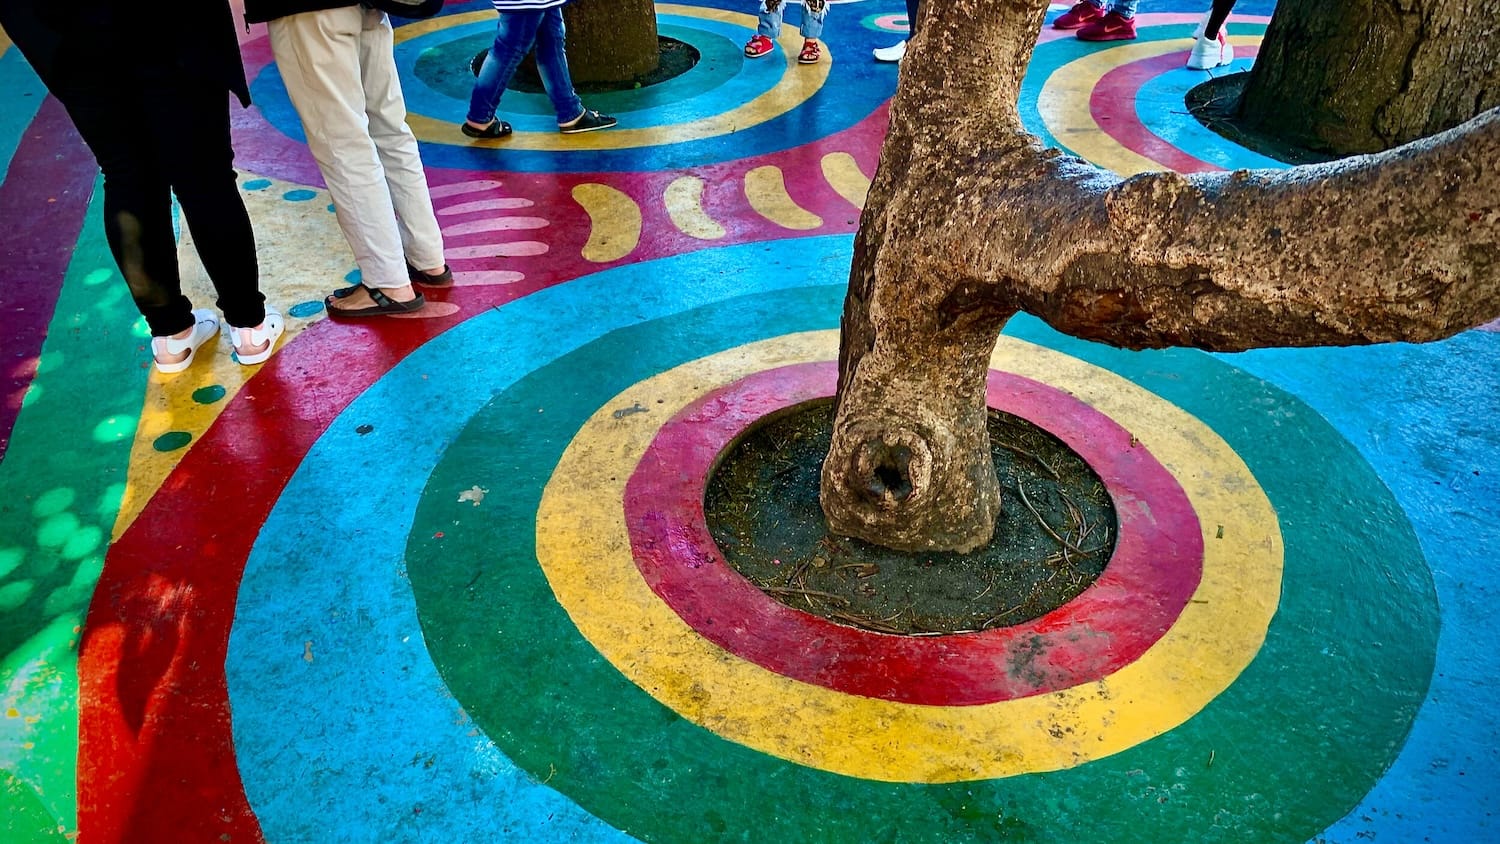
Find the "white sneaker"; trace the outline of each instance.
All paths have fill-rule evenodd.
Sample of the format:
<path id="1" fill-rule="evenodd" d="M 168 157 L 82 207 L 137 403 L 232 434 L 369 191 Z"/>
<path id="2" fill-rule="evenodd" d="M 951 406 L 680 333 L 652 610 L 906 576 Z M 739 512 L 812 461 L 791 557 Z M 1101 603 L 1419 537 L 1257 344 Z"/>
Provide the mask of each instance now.
<path id="1" fill-rule="evenodd" d="M 249 366 L 263 362 L 271 356 L 277 341 L 284 333 L 285 325 L 283 317 L 273 308 L 268 306 L 264 308 L 265 317 L 260 326 L 249 328 L 231 326 L 226 321 L 223 332 L 229 337 L 233 351 L 233 359 L 241 365 Z M 241 351 L 260 348 L 258 352 Z"/>
<path id="2" fill-rule="evenodd" d="M 903 59 L 906 52 L 907 41 L 903 40 L 896 44 L 889 47 L 877 48 L 872 51 L 875 61 L 891 63 L 899 62 Z"/>
<path id="3" fill-rule="evenodd" d="M 1203 35 L 1201 25 L 1192 49 L 1186 63 L 1187 68 L 1195 70 L 1207 70 L 1230 64 L 1234 58 L 1233 47 L 1227 41 L 1227 25 L 1221 25 L 1217 39 L 1208 39 Z"/>
<path id="4" fill-rule="evenodd" d="M 207 309 L 196 309 L 191 312 L 196 322 L 188 338 L 178 339 L 171 337 L 152 337 L 151 342 L 154 363 L 158 371 L 165 374 L 177 373 L 185 370 L 191 365 L 197 351 L 203 344 L 217 336 L 219 332 L 219 321 L 214 313 Z M 161 356 L 170 356 L 184 354 L 181 360 L 170 363 L 161 362 Z"/>

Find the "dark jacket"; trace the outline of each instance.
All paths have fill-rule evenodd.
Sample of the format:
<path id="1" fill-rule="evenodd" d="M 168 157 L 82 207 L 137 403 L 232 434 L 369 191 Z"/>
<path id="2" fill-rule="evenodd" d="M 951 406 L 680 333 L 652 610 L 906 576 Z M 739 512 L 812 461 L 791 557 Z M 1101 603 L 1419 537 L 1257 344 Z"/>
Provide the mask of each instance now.
<path id="1" fill-rule="evenodd" d="M 357 5 L 359 0 L 245 0 L 245 18 L 248 23 L 264 22 L 296 14 Z"/>
<path id="2" fill-rule="evenodd" d="M 0 0 L 0 24 L 46 85 L 54 91 L 124 84 L 156 74 L 178 74 L 186 78 L 206 80 L 236 94 L 244 105 L 250 101 L 233 18 L 226 0 L 195 0 L 173 5 L 170 13 L 143 14 L 139 5 L 121 0 Z"/>

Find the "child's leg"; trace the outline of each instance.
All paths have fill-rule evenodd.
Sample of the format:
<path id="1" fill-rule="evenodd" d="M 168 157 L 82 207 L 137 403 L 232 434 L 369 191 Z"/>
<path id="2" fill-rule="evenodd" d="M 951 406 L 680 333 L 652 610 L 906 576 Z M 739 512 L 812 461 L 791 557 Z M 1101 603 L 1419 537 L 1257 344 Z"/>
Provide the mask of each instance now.
<path id="1" fill-rule="evenodd" d="M 828 13 L 828 7 L 827 0 L 804 0 L 804 12 L 800 32 L 805 40 L 815 40 L 819 38 L 824 27 L 824 22 Z"/>
<path id="2" fill-rule="evenodd" d="M 1110 11 L 1128 20 L 1135 16 L 1139 0 L 1112 0 L 1109 10 Z"/>
<path id="3" fill-rule="evenodd" d="M 782 24 L 785 0 L 762 0 L 759 12 L 759 20 L 757 28 L 757 34 L 773 39 L 779 36 Z"/>

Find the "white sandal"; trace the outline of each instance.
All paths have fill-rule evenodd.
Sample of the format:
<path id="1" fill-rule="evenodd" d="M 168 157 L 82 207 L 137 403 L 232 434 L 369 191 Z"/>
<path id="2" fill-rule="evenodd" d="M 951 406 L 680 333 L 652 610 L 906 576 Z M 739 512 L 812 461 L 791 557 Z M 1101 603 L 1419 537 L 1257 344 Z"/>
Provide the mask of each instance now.
<path id="1" fill-rule="evenodd" d="M 233 349 L 232 357 L 240 364 L 247 366 L 261 363 L 268 359 L 274 350 L 277 341 L 284 333 L 285 325 L 281 314 L 272 308 L 266 306 L 264 320 L 259 328 L 241 328 L 225 324 L 224 328 Z M 263 344 L 265 348 L 261 351 L 250 354 L 241 353 L 241 349 L 257 348 Z"/>
<path id="2" fill-rule="evenodd" d="M 219 322 L 213 311 L 206 309 L 196 309 L 192 311 L 195 321 L 192 332 L 187 338 L 179 339 L 171 337 L 152 337 L 151 342 L 154 363 L 159 373 L 170 374 L 180 372 L 188 368 L 192 362 L 199 347 L 217 335 L 219 331 Z M 182 354 L 186 353 L 182 360 L 165 364 L 160 360 L 160 356 Z"/>

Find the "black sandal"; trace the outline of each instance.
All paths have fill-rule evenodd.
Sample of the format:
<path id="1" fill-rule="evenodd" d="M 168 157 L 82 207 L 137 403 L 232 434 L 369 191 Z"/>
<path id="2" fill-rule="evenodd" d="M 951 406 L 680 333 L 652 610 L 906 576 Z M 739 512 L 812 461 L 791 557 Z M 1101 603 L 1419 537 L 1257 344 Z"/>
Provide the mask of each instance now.
<path id="1" fill-rule="evenodd" d="M 513 130 L 511 125 L 505 121 L 496 119 L 483 128 L 476 128 L 466 121 L 461 126 L 461 131 L 467 136 L 480 139 L 492 139 L 504 137 L 511 135 Z"/>
<path id="2" fill-rule="evenodd" d="M 433 274 L 420 270 L 408 263 L 407 266 L 409 278 L 412 282 L 435 287 L 444 287 L 451 286 L 453 282 L 453 274 L 448 265 L 444 264 L 440 272 Z"/>
<path id="3" fill-rule="evenodd" d="M 418 291 L 412 300 L 403 302 L 392 299 L 377 288 L 373 288 L 359 284 L 354 286 L 337 290 L 325 299 L 325 306 L 330 316 L 345 317 L 361 317 L 410 313 L 421 309 L 425 304 L 425 297 Z M 332 305 L 333 300 L 347 298 L 362 289 L 366 291 L 375 305 L 362 308 L 337 308 Z"/>

